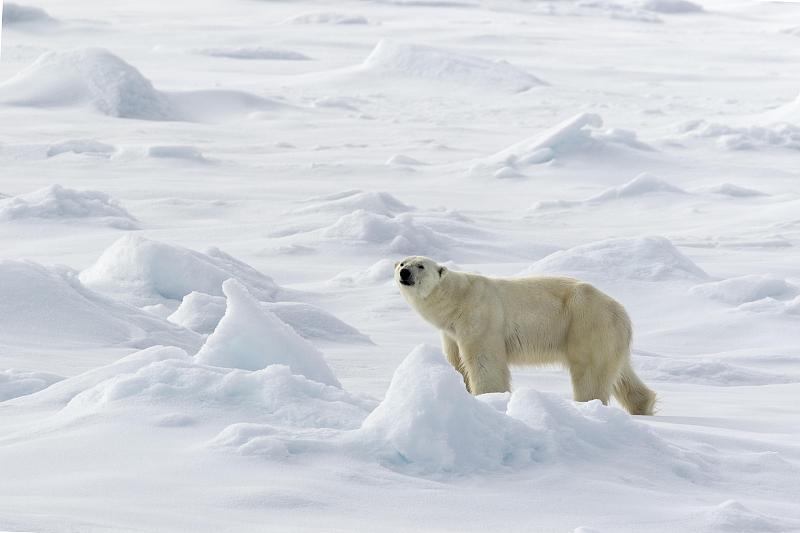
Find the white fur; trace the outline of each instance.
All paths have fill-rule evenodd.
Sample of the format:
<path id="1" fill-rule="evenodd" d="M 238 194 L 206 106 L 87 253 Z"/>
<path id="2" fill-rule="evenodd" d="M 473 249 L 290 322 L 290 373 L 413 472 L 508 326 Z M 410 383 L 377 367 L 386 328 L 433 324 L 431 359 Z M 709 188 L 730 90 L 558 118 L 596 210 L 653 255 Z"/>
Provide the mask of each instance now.
<path id="1" fill-rule="evenodd" d="M 588 283 L 565 277 L 491 278 L 474 274 L 450 271 L 429 258 L 414 255 L 395 264 L 395 278 L 405 299 L 429 322 L 441 331 L 443 349 L 450 363 L 463 375 L 468 390 L 474 394 L 510 391 L 509 365 L 562 363 L 570 370 L 575 401 L 598 399 L 607 404 L 611 394 L 632 414 L 652 414 L 656 395 L 642 383 L 630 366 L 631 322 L 623 306 Z M 403 269 L 409 272 L 405 285 L 400 275 Z"/>

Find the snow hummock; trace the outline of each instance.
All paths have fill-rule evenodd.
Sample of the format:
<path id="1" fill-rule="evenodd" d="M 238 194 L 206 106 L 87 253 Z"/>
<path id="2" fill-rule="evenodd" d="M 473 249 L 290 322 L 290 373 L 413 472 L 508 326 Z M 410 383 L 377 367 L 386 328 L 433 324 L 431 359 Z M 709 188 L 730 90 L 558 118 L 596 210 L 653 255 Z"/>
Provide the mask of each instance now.
<path id="1" fill-rule="evenodd" d="M 103 192 L 95 191 L 84 191 L 66 188 L 56 184 L 29 193 L 0 200 L 0 221 L 25 220 L 35 219 L 59 222 L 70 220 L 95 220 L 112 227 L 123 229 L 138 229 L 138 220 L 116 201 Z"/>
<path id="2" fill-rule="evenodd" d="M 421 161 L 406 155 L 402 154 L 394 154 L 386 161 L 385 165 L 408 166 L 414 166 L 425 165 L 428 164 Z"/>
<path id="3" fill-rule="evenodd" d="M 51 373 L 30 371 L 24 371 L 12 369 L 8 369 L 4 371 L 0 371 L 0 402 L 37 392 L 65 378 Z"/>
<path id="4" fill-rule="evenodd" d="M 217 248 L 212 248 L 203 253 L 130 234 L 120 238 L 106 249 L 93 265 L 81 272 L 80 279 L 87 286 L 101 293 L 106 293 L 138 306 L 174 302 L 175 306 L 185 296 L 194 291 L 217 296 L 223 296 L 222 283 L 229 278 L 236 279 L 247 287 L 248 292 L 260 301 L 273 301 L 281 291 L 280 287 L 270 278 Z"/>
<path id="5" fill-rule="evenodd" d="M 525 274 L 565 274 L 586 275 L 604 279 L 628 279 L 644 281 L 685 280 L 704 280 L 709 277 L 705 272 L 682 253 L 667 238 L 656 236 L 637 238 L 622 238 L 605 240 L 577 246 L 563 251 L 558 251 L 538 261 L 526 270 Z"/>
<path id="6" fill-rule="evenodd" d="M 350 213 L 357 210 L 363 210 L 370 213 L 387 216 L 391 216 L 412 211 L 415 209 L 404 203 L 389 193 L 357 190 L 352 190 L 325 196 L 310 198 L 304 201 L 303 206 L 296 209 L 292 213 L 304 214 L 330 212 L 335 213 Z"/>
<path id="7" fill-rule="evenodd" d="M 221 286 L 227 300 L 225 315 L 197 354 L 196 359 L 200 362 L 217 366 L 250 370 L 257 370 L 275 364 L 287 365 L 294 373 L 322 383 L 335 386 L 341 386 L 319 351 L 273 314 L 263 309 L 243 285 L 234 279 L 228 279 Z"/>
<path id="8" fill-rule="evenodd" d="M 206 48 L 195 51 L 198 54 L 214 57 L 229 58 L 247 60 L 308 60 L 311 58 L 306 55 L 295 51 L 276 48 L 269 48 L 261 46 L 256 46 L 252 47 L 228 47 Z"/>
<path id="9" fill-rule="evenodd" d="M 504 61 L 494 61 L 467 55 L 436 47 L 419 44 L 403 43 L 383 38 L 375 47 L 362 64 L 361 69 L 373 76 L 391 76 L 403 79 L 432 81 L 456 84 L 461 88 L 489 89 L 506 92 L 517 93 L 545 84 L 542 80 Z"/>
<path id="10" fill-rule="evenodd" d="M 60 346 L 116 345 L 145 346 L 160 342 L 197 349 L 199 339 L 197 335 L 128 305 L 109 299 L 85 287 L 78 279 L 77 272 L 65 267 L 46 267 L 30 262 L 4 261 L 0 263 L 0 321 L 3 325 L 0 334 L 3 343 L 27 342 L 36 345 L 56 343 Z"/>
<path id="11" fill-rule="evenodd" d="M 752 150 L 772 147 L 794 149 L 800 149 L 800 127 L 790 123 L 781 121 L 762 125 L 731 125 L 709 122 L 702 120 L 694 120 L 679 125 L 678 132 L 685 138 L 701 138 L 715 139 L 718 147 L 728 150 Z"/>
<path id="12" fill-rule="evenodd" d="M 725 182 L 706 189 L 710 193 L 739 198 L 751 197 L 768 196 L 767 193 L 754 189 L 740 186 Z"/>
<path id="13" fill-rule="evenodd" d="M 640 8 L 650 11 L 667 14 L 695 13 L 704 11 L 703 10 L 702 6 L 687 0 L 644 0 L 640 2 Z"/>
<path id="14" fill-rule="evenodd" d="M 599 204 L 616 200 L 663 194 L 688 194 L 684 190 L 663 180 L 646 173 L 642 173 L 620 186 L 610 188 L 596 195 L 581 201 L 566 201 L 562 200 L 550 201 L 543 201 L 536 204 L 533 208 L 538 210 L 552 208 L 570 207 L 587 204 Z"/>
<path id="15" fill-rule="evenodd" d="M 439 350 L 423 345 L 414 349 L 396 370 L 384 400 L 366 419 L 354 438 L 376 455 L 381 463 L 391 468 L 420 474 L 441 473 L 461 474 L 527 465 L 538 457 L 541 439 L 521 422 L 498 412 L 493 408 L 471 396 L 466 390 L 462 377 L 446 361 Z"/>
<path id="16" fill-rule="evenodd" d="M 185 161 L 191 161 L 199 163 L 210 163 L 200 150 L 193 146 L 181 145 L 156 145 L 148 147 L 147 152 L 147 157 L 162 159 L 173 159 Z"/>
<path id="17" fill-rule="evenodd" d="M 341 217 L 333 224 L 322 229 L 321 236 L 326 239 L 341 242 L 378 245 L 384 247 L 388 253 L 407 254 L 413 253 L 434 254 L 455 244 L 455 240 L 445 234 L 441 233 L 422 223 L 417 221 L 411 213 L 405 213 L 395 216 L 378 214 L 362 209 L 358 209 Z"/>
<path id="18" fill-rule="evenodd" d="M 44 53 L 33 63 L 8 80 L 0 84 L 0 103 L 19 106 L 44 107 L 89 106 L 102 114 L 114 117 L 150 120 L 174 120 L 197 121 L 220 119 L 230 115 L 259 110 L 274 109 L 284 105 L 267 99 L 239 91 L 211 90 L 170 93 L 160 91 L 133 66 L 107 50 L 100 48 L 78 48 Z"/>
<path id="19" fill-rule="evenodd" d="M 691 293 L 703 296 L 726 303 L 734 305 L 739 305 L 768 298 L 779 300 L 790 300 L 800 293 L 800 288 L 789 283 L 785 279 L 772 275 L 747 275 L 698 285 L 690 289 Z"/>
<path id="20" fill-rule="evenodd" d="M 23 27 L 41 25 L 53 25 L 58 21 L 42 9 L 37 7 L 8 2 L 4 2 L 0 11 L 2 12 L 2 27 Z"/>
<path id="21" fill-rule="evenodd" d="M 284 21 L 284 24 L 292 24 L 303 25 L 307 24 L 336 25 L 365 25 L 369 23 L 366 17 L 359 15 L 348 14 L 332 12 L 320 12 L 318 13 L 309 13 L 292 16 Z"/>
<path id="22" fill-rule="evenodd" d="M 100 142 L 94 139 L 71 139 L 51 144 L 46 153 L 47 157 L 54 157 L 65 153 L 84 154 L 95 156 L 108 157 L 116 151 L 115 146 Z"/>
<path id="23" fill-rule="evenodd" d="M 603 120 L 599 115 L 592 113 L 580 113 L 537 135 L 514 144 L 490 156 L 477 160 L 472 167 L 473 172 L 484 168 L 497 169 L 508 169 L 506 173 L 531 165 L 546 163 L 560 156 L 587 151 L 605 145 L 617 145 L 638 150 L 652 151 L 651 147 L 637 140 L 635 132 L 617 129 L 610 129 L 603 131 L 594 131 L 593 128 L 603 127 Z"/>
<path id="24" fill-rule="evenodd" d="M 281 320 L 289 325 L 304 338 L 339 342 L 366 343 L 370 342 L 369 338 L 339 319 L 320 308 L 310 304 L 301 302 L 259 302 L 262 308 L 274 314 Z M 169 321 L 201 334 L 208 334 L 212 333 L 226 312 L 226 298 L 219 296 L 214 296 L 194 291 L 185 296 L 176 310 L 167 317 Z"/>

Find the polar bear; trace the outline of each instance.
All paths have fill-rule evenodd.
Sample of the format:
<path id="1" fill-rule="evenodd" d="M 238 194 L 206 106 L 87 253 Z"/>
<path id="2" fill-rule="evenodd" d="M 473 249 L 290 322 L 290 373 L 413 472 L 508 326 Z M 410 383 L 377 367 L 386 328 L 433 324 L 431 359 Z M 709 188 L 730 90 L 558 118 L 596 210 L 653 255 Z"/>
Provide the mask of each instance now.
<path id="1" fill-rule="evenodd" d="M 394 276 L 405 299 L 425 319 L 440 330 L 444 352 L 448 360 L 463 376 L 467 389 L 473 394 L 510 391 L 509 365 L 562 363 L 570 370 L 575 401 L 600 400 L 607 405 L 611 394 L 632 414 L 652 415 L 656 396 L 635 374 L 630 364 L 631 322 L 622 305 L 588 283 L 564 277 L 492 278 L 469 273 L 451 271 L 427 257 L 412 256 L 396 263 Z"/>

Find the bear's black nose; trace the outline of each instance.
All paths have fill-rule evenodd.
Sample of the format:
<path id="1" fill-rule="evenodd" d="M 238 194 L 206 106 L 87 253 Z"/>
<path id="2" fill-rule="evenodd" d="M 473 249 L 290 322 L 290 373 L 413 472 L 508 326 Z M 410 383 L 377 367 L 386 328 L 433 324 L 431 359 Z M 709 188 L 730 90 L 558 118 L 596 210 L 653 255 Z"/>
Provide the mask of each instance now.
<path id="1" fill-rule="evenodd" d="M 402 268 L 399 273 L 400 275 L 401 280 L 408 280 L 411 276 L 411 272 L 406 268 Z"/>

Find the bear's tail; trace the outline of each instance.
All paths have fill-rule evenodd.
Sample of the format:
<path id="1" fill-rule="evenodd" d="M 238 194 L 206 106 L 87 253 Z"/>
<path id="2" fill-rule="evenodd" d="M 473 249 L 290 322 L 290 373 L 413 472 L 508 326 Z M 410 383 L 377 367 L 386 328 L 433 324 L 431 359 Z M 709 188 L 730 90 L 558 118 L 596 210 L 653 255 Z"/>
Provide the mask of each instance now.
<path id="1" fill-rule="evenodd" d="M 656 394 L 643 383 L 633 370 L 629 361 L 625 361 L 613 389 L 613 393 L 616 399 L 630 414 L 637 415 L 653 415 L 654 408 L 656 401 Z"/>

